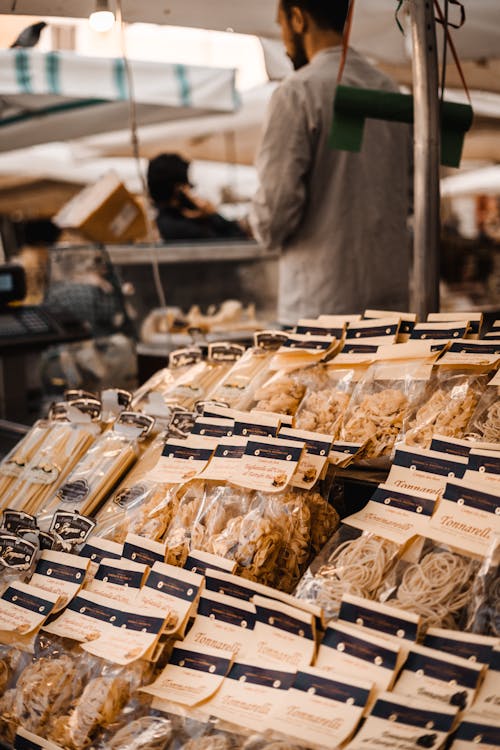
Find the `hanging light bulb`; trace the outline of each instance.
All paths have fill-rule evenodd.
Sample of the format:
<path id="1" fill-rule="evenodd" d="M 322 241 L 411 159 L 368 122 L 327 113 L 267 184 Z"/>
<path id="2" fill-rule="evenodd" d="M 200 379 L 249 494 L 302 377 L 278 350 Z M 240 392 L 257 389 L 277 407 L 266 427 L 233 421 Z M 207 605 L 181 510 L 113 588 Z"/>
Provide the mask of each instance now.
<path id="1" fill-rule="evenodd" d="M 115 22 L 115 18 L 114 14 L 110 9 L 108 0 L 96 0 L 95 9 L 89 16 L 89 24 L 92 30 L 101 33 L 103 33 L 111 30 Z"/>

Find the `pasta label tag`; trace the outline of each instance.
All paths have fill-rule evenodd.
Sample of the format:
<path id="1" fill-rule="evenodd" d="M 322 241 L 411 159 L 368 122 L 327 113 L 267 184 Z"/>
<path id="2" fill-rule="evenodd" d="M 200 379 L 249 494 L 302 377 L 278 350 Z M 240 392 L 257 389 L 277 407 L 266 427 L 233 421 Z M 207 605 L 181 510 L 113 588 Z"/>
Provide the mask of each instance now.
<path id="1" fill-rule="evenodd" d="M 288 440 L 296 441 L 305 443 L 305 449 L 299 461 L 299 463 L 291 481 L 291 485 L 298 488 L 307 489 L 311 489 L 322 475 L 328 460 L 333 441 L 333 436 L 323 435 L 323 434 L 293 429 L 286 427 L 281 427 L 278 437 Z"/>
<path id="2" fill-rule="evenodd" d="M 7 509 L 5 509 L 2 514 L 2 518 L 1 527 L 11 533 L 16 534 L 19 529 L 25 529 L 37 530 L 37 524 L 36 517 L 22 511 Z"/>
<path id="3" fill-rule="evenodd" d="M 500 535 L 500 495 L 496 492 L 495 485 L 491 484 L 491 490 L 484 491 L 485 485 L 481 485 L 481 489 L 463 480 L 456 480 L 447 484 L 445 490 L 429 526 L 428 536 L 434 539 L 475 555 L 486 556 L 494 539 Z"/>
<path id="4" fill-rule="evenodd" d="M 155 562 L 165 562 L 166 544 L 151 540 L 141 536 L 129 533 L 126 538 L 123 547 L 123 558 L 152 567 Z"/>
<path id="5" fill-rule="evenodd" d="M 55 512 L 50 528 L 50 532 L 56 533 L 59 539 L 66 545 L 72 547 L 85 543 L 96 526 L 96 522 L 89 518 L 78 513 L 69 512 L 60 510 Z"/>
<path id="6" fill-rule="evenodd" d="M 87 559 L 74 555 L 62 552 L 56 552 L 49 550 L 44 550 L 38 562 L 30 583 L 37 586 L 41 589 L 51 592 L 59 597 L 57 611 L 61 610 L 79 591 L 84 583 L 88 567 L 90 563 Z"/>
<path id="7" fill-rule="evenodd" d="M 215 554 L 206 552 L 201 550 L 192 549 L 189 553 L 184 566 L 185 570 L 202 575 L 204 575 L 207 569 L 210 568 L 233 573 L 237 566 L 236 562 Z"/>
<path id="8" fill-rule="evenodd" d="M 446 453 L 452 456 L 459 456 L 468 458 L 468 456 L 473 445 L 470 441 L 439 435 L 434 435 L 431 442 L 430 449 L 439 452 Z"/>
<path id="9" fill-rule="evenodd" d="M 28 540 L 6 531 L 0 531 L 0 560 L 5 567 L 21 571 L 29 569 L 38 550 L 37 546 Z"/>
<path id="10" fill-rule="evenodd" d="M 197 419 L 197 412 L 187 411 L 180 408 L 174 408 L 172 411 L 172 415 L 167 428 L 167 433 L 169 438 L 185 438 L 190 435 Z"/>
<path id="11" fill-rule="evenodd" d="M 453 743 L 453 750 L 493 750 L 500 747 L 500 722 L 476 714 L 474 710 L 465 714 L 455 733 Z"/>
<path id="12" fill-rule="evenodd" d="M 260 662 L 279 667 L 294 669 L 308 666 L 312 663 L 316 649 L 315 636 L 315 624 L 313 615 L 304 611 L 278 601 L 257 595 L 252 599 L 256 609 L 256 618 L 252 659 L 256 658 Z"/>
<path id="13" fill-rule="evenodd" d="M 235 657 L 244 658 L 253 649 L 256 612 L 255 606 L 251 603 L 212 592 L 204 591 L 199 598 L 197 615 L 193 624 L 183 643 L 195 651 L 199 646 L 220 649 L 234 653 Z"/>
<path id="14" fill-rule="evenodd" d="M 402 699 L 398 696 L 387 692 L 379 695 L 363 725 L 352 741 L 345 746 L 345 750 L 361 750 L 366 747 L 380 746 L 381 741 L 388 747 L 410 750 L 435 749 L 441 747 L 453 727 L 457 710 L 450 707 L 442 707 L 434 702 L 411 698 Z"/>
<path id="15" fill-rule="evenodd" d="M 421 449 L 410 448 L 403 446 L 396 450 L 394 460 L 388 477 L 386 481 L 386 485 L 398 491 L 407 492 L 421 492 L 433 497 L 441 495 L 450 478 L 463 478 L 467 465 L 467 457 L 454 457 L 440 452 Z"/>
<path id="16" fill-rule="evenodd" d="M 290 671 L 269 668 L 265 663 L 248 661 L 244 662 L 240 661 L 235 662 L 219 690 L 207 703 L 206 708 L 209 713 L 222 719 L 254 731 L 261 733 L 270 727 L 270 722 L 273 712 L 286 700 L 286 696 L 295 679 L 295 670 Z"/>
<path id="17" fill-rule="evenodd" d="M 202 361 L 203 356 L 201 349 L 194 347 L 176 350 L 169 353 L 169 369 L 175 370 L 192 365 L 194 365 Z"/>
<path id="18" fill-rule="evenodd" d="M 493 651 L 490 663 L 476 697 L 472 711 L 483 719 L 488 718 L 500 722 L 500 647 L 496 646 Z"/>
<path id="19" fill-rule="evenodd" d="M 338 339 L 343 339 L 347 325 L 345 321 L 340 324 L 335 324 L 331 325 L 325 321 L 320 321 L 317 319 L 304 319 L 299 320 L 296 327 L 296 333 L 301 335 L 320 336 L 329 336 Z"/>
<path id="20" fill-rule="evenodd" d="M 20 727 L 19 726 L 14 741 L 14 750 L 62 750 L 61 746 L 57 745 L 34 734 Z"/>
<path id="21" fill-rule="evenodd" d="M 290 737 L 295 741 L 302 740 L 305 745 L 327 747 L 340 746 L 352 735 L 361 719 L 364 708 L 370 695 L 372 683 L 341 675 L 335 677 L 316 668 L 299 669 L 292 685 L 285 695 L 283 701 L 278 702 L 271 715 L 269 723 L 270 728 Z"/>
<path id="22" fill-rule="evenodd" d="M 338 619 L 339 623 L 345 623 L 376 631 L 383 637 L 387 636 L 413 642 L 417 641 L 419 625 L 419 616 L 415 614 L 398 608 L 345 593 L 342 597 Z"/>
<path id="23" fill-rule="evenodd" d="M 121 560 L 105 559 L 101 561 L 93 579 L 87 586 L 85 590 L 92 591 L 120 604 L 126 605 L 131 604 L 137 599 L 142 585 L 147 573 L 148 567 L 144 564 L 136 563 L 122 558 Z"/>
<path id="24" fill-rule="evenodd" d="M 412 536 L 419 535 L 426 536 L 430 520 L 436 504 L 435 498 L 429 497 L 428 493 L 416 492 L 409 494 L 397 491 L 386 485 L 379 485 L 365 507 L 359 512 L 344 519 L 348 524 L 364 531 L 368 531 L 398 544 L 405 544 Z"/>
<path id="25" fill-rule="evenodd" d="M 38 630 L 53 611 L 58 601 L 58 596 L 35 586 L 18 581 L 7 588 L 0 598 L 0 642 L 9 643 L 17 636 L 21 637 L 33 634 Z"/>
<path id="26" fill-rule="evenodd" d="M 454 706 L 462 710 L 471 704 L 478 688 L 483 675 L 484 665 L 474 663 L 469 660 L 423 646 L 413 645 L 410 650 L 402 671 L 393 690 L 395 694 L 435 701 L 446 706 Z"/>
<path id="27" fill-rule="evenodd" d="M 94 535 L 91 542 L 86 542 L 78 554 L 82 557 L 88 558 L 90 561 L 89 573 L 91 577 L 94 576 L 98 568 L 98 565 L 103 558 L 110 558 L 119 559 L 122 555 L 123 549 L 123 545 Z"/>
<path id="28" fill-rule="evenodd" d="M 177 642 L 169 659 L 169 663 L 153 683 L 141 691 L 155 696 L 163 700 L 176 702 L 186 706 L 193 706 L 207 700 L 219 689 L 230 669 L 233 661 L 233 655 L 231 651 L 204 647 L 198 647 L 195 651 L 184 643 Z"/>
<path id="29" fill-rule="evenodd" d="M 427 340 L 428 341 L 462 339 L 466 334 L 470 326 L 469 321 L 446 321 L 444 322 L 437 322 L 417 323 L 411 335 L 411 339 Z"/>
<path id="30" fill-rule="evenodd" d="M 220 439 L 211 459 L 207 465 L 199 475 L 199 478 L 222 481 L 230 481 L 232 477 L 238 475 L 239 467 L 247 446 L 248 438 L 237 436 L 232 437 Z"/>
<path id="31" fill-rule="evenodd" d="M 231 480 L 239 486 L 271 493 L 283 491 L 289 483 L 298 465 L 305 447 L 305 442 L 295 442 L 278 439 L 256 438 L 251 437 L 248 441 L 243 457 L 238 468 L 238 475 Z"/>
<path id="32" fill-rule="evenodd" d="M 214 447 L 207 447 L 206 439 L 195 436 L 185 440 L 168 439 L 162 453 L 155 467 L 145 478 L 149 481 L 160 483 L 181 484 L 193 478 L 203 470 L 212 456 Z"/>
<path id="33" fill-rule="evenodd" d="M 446 652 L 464 659 L 469 659 L 471 662 L 489 665 L 492 661 L 494 657 L 494 649 L 498 642 L 497 637 L 480 635 L 473 633 L 464 633 L 460 631 L 456 631 L 438 628 L 429 628 L 426 633 L 423 643 L 424 646 Z"/>
<path id="34" fill-rule="evenodd" d="M 245 347 L 242 345 L 225 342 L 209 344 L 207 356 L 208 360 L 214 362 L 235 362 L 242 357 L 245 352 Z"/>
<path id="35" fill-rule="evenodd" d="M 367 319 L 349 323 L 346 333 L 346 340 L 375 339 L 380 339 L 381 344 L 386 344 L 392 341 L 394 343 L 398 334 L 401 321 L 399 317 L 395 317 L 394 314 L 390 314 L 385 318 Z"/>
<path id="36" fill-rule="evenodd" d="M 275 351 L 281 347 L 286 341 L 288 337 L 288 333 L 281 331 L 265 330 L 254 333 L 254 343 L 255 347 L 268 351 Z"/>
<path id="37" fill-rule="evenodd" d="M 153 608 L 168 611 L 168 615 L 165 629 L 167 633 L 176 633 L 181 637 L 183 637 L 189 618 L 195 615 L 199 597 L 203 587 L 203 576 L 163 563 L 155 563 L 150 571 L 146 581 L 139 593 L 136 602 L 138 607 Z"/>
<path id="38" fill-rule="evenodd" d="M 205 417 L 197 417 L 192 430 L 192 434 L 217 438 L 232 437 L 234 426 L 234 420 L 230 419 Z"/>
<path id="39" fill-rule="evenodd" d="M 112 618 L 116 616 L 116 610 L 110 604 L 109 598 L 102 596 L 90 591 L 81 590 L 67 606 L 59 616 L 48 624 L 44 626 L 44 630 L 53 634 L 80 642 L 95 640 L 108 632 Z"/>

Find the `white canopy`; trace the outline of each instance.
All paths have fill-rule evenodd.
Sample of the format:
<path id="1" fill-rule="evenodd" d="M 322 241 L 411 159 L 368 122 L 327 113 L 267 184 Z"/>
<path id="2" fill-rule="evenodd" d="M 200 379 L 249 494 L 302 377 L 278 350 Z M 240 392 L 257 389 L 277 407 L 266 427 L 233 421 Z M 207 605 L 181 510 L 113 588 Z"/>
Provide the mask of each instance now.
<path id="1" fill-rule="evenodd" d="M 276 23 L 277 0 L 171 0 L 166 4 L 153 0 L 122 0 L 123 16 L 126 22 L 145 22 L 221 30 L 230 30 L 265 37 L 279 37 L 279 29 Z M 408 43 L 398 29 L 394 17 L 397 0 L 357 0 L 353 26 L 352 43 L 362 51 L 382 61 L 399 64 L 408 61 Z M 499 57 L 500 19 L 497 0 L 464 0 L 467 17 L 464 27 L 452 33 L 461 59 L 476 60 Z M 15 13 L 20 15 L 88 17 L 95 5 L 95 0 L 16 0 Z M 13 0 L 0 0 L 0 13 L 12 14 Z M 456 7 L 452 6 L 452 20 L 457 20 L 458 14 Z M 400 14 L 404 24 L 404 9 Z"/>
<path id="2" fill-rule="evenodd" d="M 500 195 L 500 165 L 497 165 L 469 171 L 464 171 L 458 174 L 447 177 L 441 180 L 441 193 L 443 197 L 451 197 L 482 194 Z"/>
<path id="3" fill-rule="evenodd" d="M 0 51 L 0 152 L 45 142 L 71 139 L 94 133 L 110 132 L 122 128 L 129 118 L 128 87 L 125 65 L 122 58 L 104 58 L 88 57 L 67 52 L 42 53 L 36 50 L 10 49 Z M 149 62 L 133 60 L 129 63 L 133 82 L 137 122 L 142 125 L 218 112 L 232 112 L 239 102 L 235 90 L 235 73 L 232 69 Z"/>

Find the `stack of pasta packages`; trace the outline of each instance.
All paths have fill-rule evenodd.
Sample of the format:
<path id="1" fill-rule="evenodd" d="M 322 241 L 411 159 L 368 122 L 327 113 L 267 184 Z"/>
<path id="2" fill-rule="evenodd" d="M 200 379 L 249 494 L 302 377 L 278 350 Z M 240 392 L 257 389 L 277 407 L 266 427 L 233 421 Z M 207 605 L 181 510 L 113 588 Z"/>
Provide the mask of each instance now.
<path id="1" fill-rule="evenodd" d="M 75 393 L 34 428 L 0 467 L 6 501 L 0 540 L 0 740 L 8 748 L 151 750 L 287 750 L 291 748 L 451 748 L 458 750 L 499 747 L 500 728 L 500 455 L 498 409 L 500 335 L 478 340 L 473 314 L 462 321 L 436 319 L 418 325 L 414 316 L 366 310 L 365 316 L 329 316 L 300 321 L 294 333 L 263 332 L 246 353 L 228 344 L 212 346 L 206 359 L 197 348 L 175 352 L 170 364 L 136 392 L 130 402 L 120 392 L 103 393 L 100 401 Z M 392 466 L 386 482 L 378 486 L 364 509 L 341 520 L 327 500 L 331 470 L 354 461 L 367 466 Z M 49 446 L 64 425 L 67 435 L 88 434 L 88 444 L 57 462 Z M 57 477 L 41 496 L 33 486 L 42 458 Z"/>

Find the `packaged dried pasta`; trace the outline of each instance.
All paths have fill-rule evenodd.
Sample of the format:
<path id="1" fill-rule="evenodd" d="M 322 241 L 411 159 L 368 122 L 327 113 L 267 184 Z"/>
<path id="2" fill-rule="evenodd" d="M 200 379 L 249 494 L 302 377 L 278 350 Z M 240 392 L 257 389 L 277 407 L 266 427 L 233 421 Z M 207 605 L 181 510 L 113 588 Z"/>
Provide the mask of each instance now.
<path id="1" fill-rule="evenodd" d="M 3 506 L 3 499 L 12 485 L 32 458 L 45 437 L 51 425 L 50 420 L 38 420 L 29 431 L 14 447 L 4 458 L 0 464 L 0 505 Z"/>
<path id="2" fill-rule="evenodd" d="M 40 524 L 47 523 L 57 509 L 76 511 L 83 515 L 92 515 L 101 503 L 137 458 L 139 440 L 146 438 L 155 422 L 151 417 L 131 412 L 123 412 L 111 430 L 104 433 L 92 446 L 78 463 L 55 494 L 40 508 Z"/>
<path id="3" fill-rule="evenodd" d="M 338 614 L 343 594 L 347 593 L 368 599 L 377 599 L 387 577 L 393 569 L 401 548 L 396 544 L 367 532 L 361 532 L 343 523 L 311 564 L 299 583 L 295 592 L 296 597 L 322 607 L 327 621 L 335 618 Z"/>
<path id="4" fill-rule="evenodd" d="M 99 436 L 100 427 L 75 408 L 65 405 L 69 421 L 51 420 L 47 427 L 43 428 L 44 438 L 38 444 L 20 473 L 3 497 L 3 507 L 21 510 L 34 515 L 62 484 L 72 469 Z"/>
<path id="5" fill-rule="evenodd" d="M 366 442 L 364 454 L 367 459 L 390 455 L 412 408 L 421 398 L 431 374 L 431 362 L 433 357 L 429 350 L 426 354 L 419 344 L 400 344 L 389 347 L 381 347 L 377 353 L 378 361 L 371 365 L 354 390 L 342 424 L 341 435 L 342 440 L 350 442 Z"/>
<path id="6" fill-rule="evenodd" d="M 150 474 L 157 464 L 165 445 L 165 434 L 163 433 L 156 437 L 97 515 L 96 533 L 105 538 L 122 543 L 129 532 L 156 540 L 159 540 L 166 531 L 175 513 L 177 505 L 175 496 L 176 484 L 151 480 Z"/>
<path id="7" fill-rule="evenodd" d="M 500 386 L 495 384 L 497 377 L 493 383 L 490 381 L 479 399 L 472 415 L 466 429 L 466 436 L 472 439 L 489 443 L 500 443 Z"/>
<path id="8" fill-rule="evenodd" d="M 482 373 L 438 367 L 436 375 L 429 381 L 428 386 L 419 403 L 413 410 L 409 418 L 405 438 L 405 443 L 425 448 L 429 448 L 434 435 L 442 435 L 461 439 L 465 435 L 469 422 L 488 383 L 488 376 Z"/>
<path id="9" fill-rule="evenodd" d="M 243 410 L 248 408 L 253 398 L 255 392 L 269 376 L 269 364 L 274 352 L 258 346 L 248 349 L 244 354 L 231 368 L 219 383 L 207 396 L 208 400 L 224 404 L 231 408 Z"/>
<path id="10" fill-rule="evenodd" d="M 138 707 L 126 705 L 115 723 L 102 731 L 95 744 L 98 750 L 166 750 L 175 737 L 174 724 L 170 718 L 158 711 L 155 711 L 142 699 Z M 137 703 L 138 699 L 132 698 L 133 703 Z"/>
<path id="11" fill-rule="evenodd" d="M 31 661 L 31 655 L 15 646 L 2 644 L 0 647 L 0 699 L 6 691 L 15 686 L 18 677 L 20 673 L 26 665 L 28 661 Z"/>
<path id="12" fill-rule="evenodd" d="M 306 386 L 297 380 L 292 373 L 278 372 L 272 375 L 265 383 L 255 390 L 251 408 L 260 411 L 271 412 L 290 415 L 295 414 L 306 391 Z"/>
<path id="13" fill-rule="evenodd" d="M 421 619 L 422 632 L 433 627 L 461 630 L 465 628 L 474 585 L 480 566 L 479 561 L 442 543 L 425 538 L 417 538 L 399 562 L 394 572 L 394 582 L 390 582 L 387 591 L 380 593 L 380 599 L 391 605 L 419 615 Z"/>
<path id="14" fill-rule="evenodd" d="M 329 365 L 317 365 L 294 374 L 298 381 L 305 385 L 306 391 L 303 399 L 296 414 L 296 426 L 300 429 L 319 432 L 337 437 L 340 429 L 341 421 L 349 403 L 355 380 L 355 369 L 339 368 Z"/>
<path id="15" fill-rule="evenodd" d="M 466 629 L 475 633 L 500 637 L 500 542 L 496 542 L 493 546 L 490 553 L 483 562 L 475 580 L 469 603 L 468 621 Z"/>

